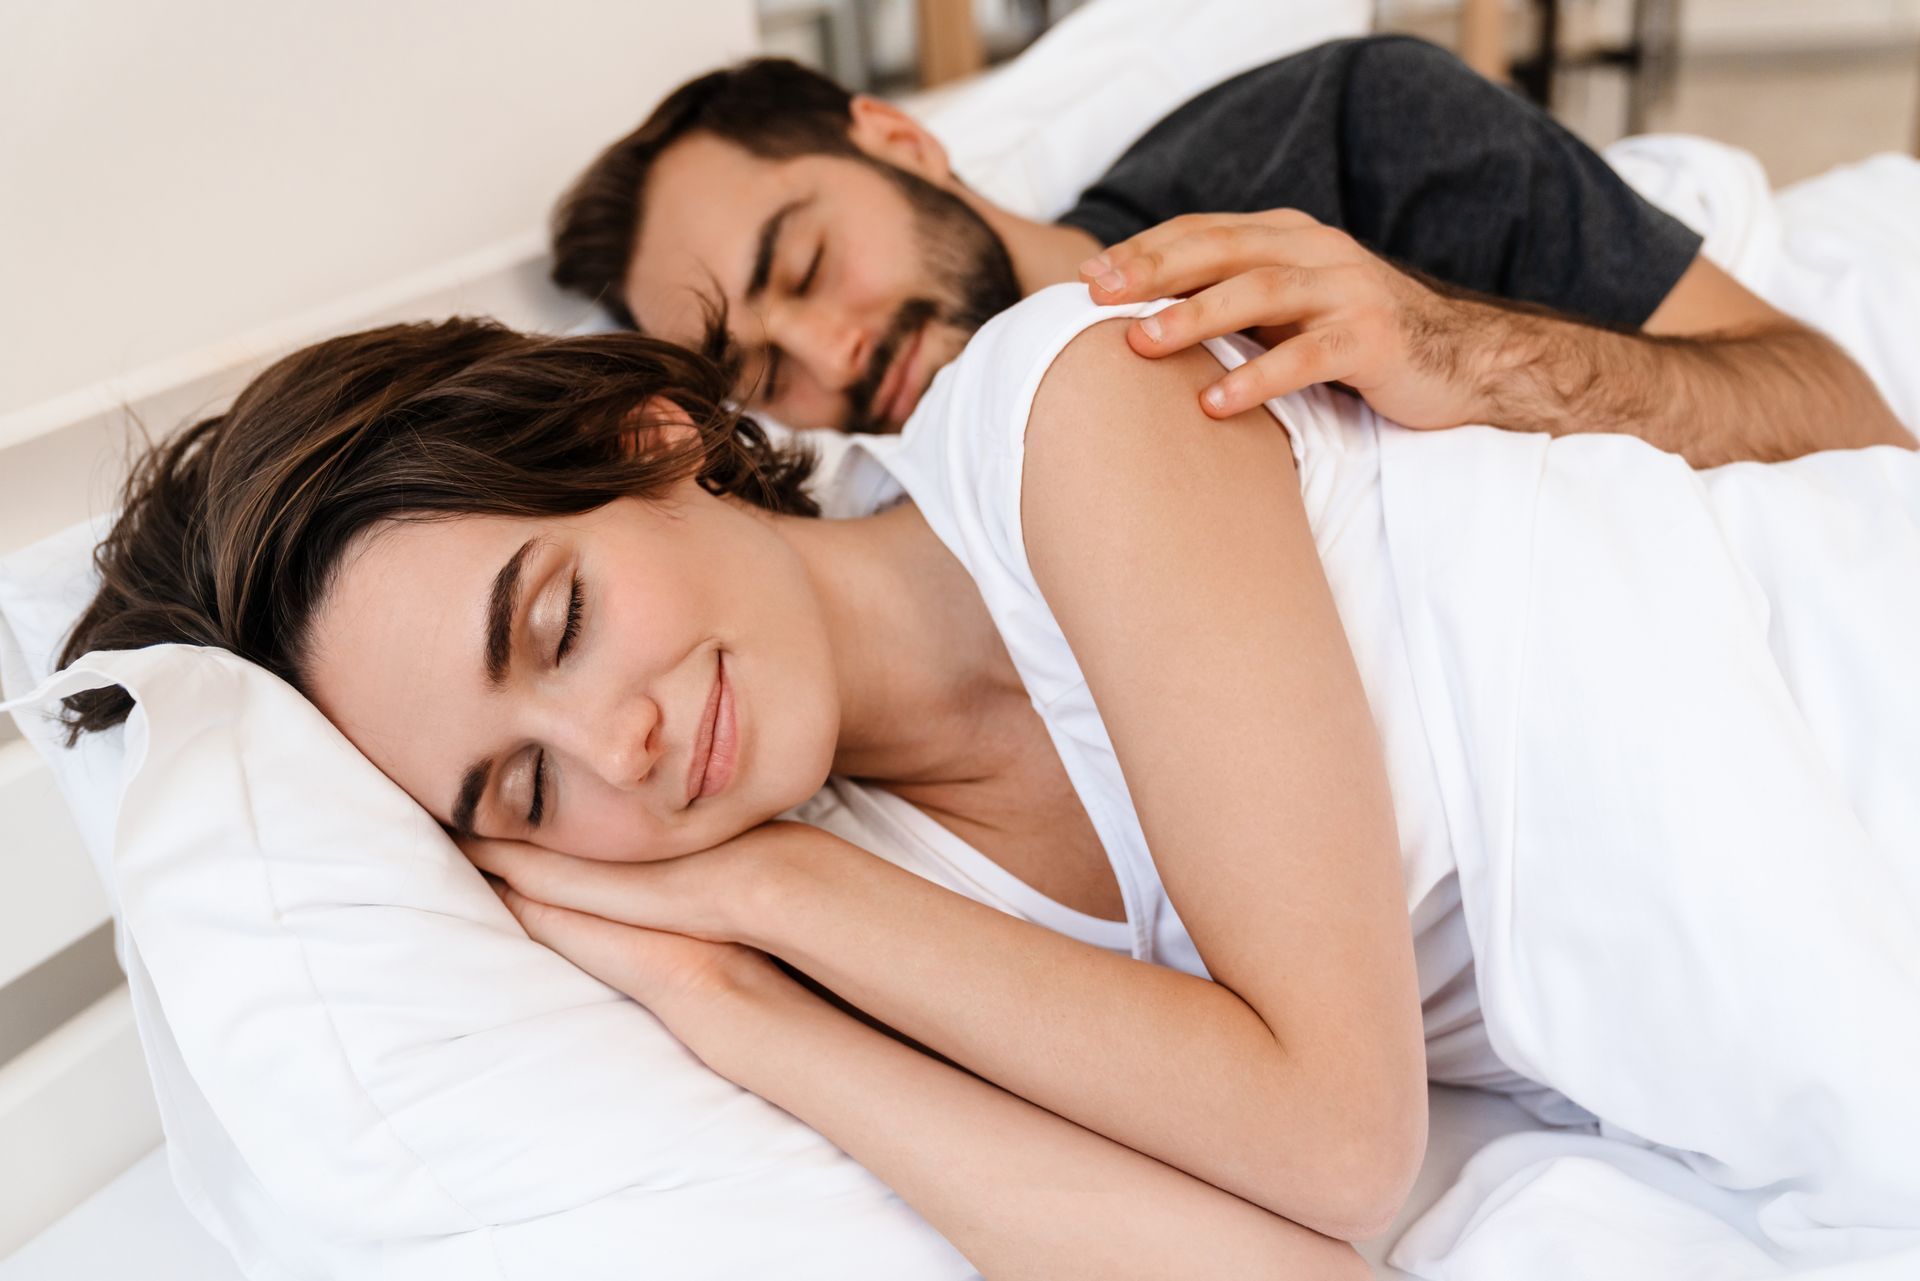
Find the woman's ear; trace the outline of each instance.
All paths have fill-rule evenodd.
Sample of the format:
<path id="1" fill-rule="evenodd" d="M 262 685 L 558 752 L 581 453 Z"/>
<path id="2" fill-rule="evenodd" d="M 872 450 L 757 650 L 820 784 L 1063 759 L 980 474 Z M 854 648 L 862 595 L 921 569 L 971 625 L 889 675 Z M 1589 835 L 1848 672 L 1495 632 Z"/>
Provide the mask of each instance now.
<path id="1" fill-rule="evenodd" d="M 698 439 L 700 430 L 686 409 L 665 395 L 656 395 L 649 398 L 627 414 L 623 422 L 623 431 L 629 452 L 636 457 L 649 453 L 686 445 Z"/>
<path id="2" fill-rule="evenodd" d="M 852 121 L 848 135 L 858 148 L 870 157 L 886 162 L 942 187 L 951 185 L 952 173 L 948 155 L 942 143 L 911 116 L 892 104 L 871 96 L 855 94 L 850 105 Z"/>

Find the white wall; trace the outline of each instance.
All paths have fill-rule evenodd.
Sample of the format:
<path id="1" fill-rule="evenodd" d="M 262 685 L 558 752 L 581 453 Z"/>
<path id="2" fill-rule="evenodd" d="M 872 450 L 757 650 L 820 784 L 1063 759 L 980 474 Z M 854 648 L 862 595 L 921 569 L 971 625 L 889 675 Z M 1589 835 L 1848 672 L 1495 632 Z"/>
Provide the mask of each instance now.
<path id="1" fill-rule="evenodd" d="M 168 361 L 514 239 L 536 234 L 556 193 L 599 147 L 630 127 L 673 85 L 695 72 L 753 50 L 752 0 L 127 0 L 0 0 L 0 417 L 156 362 Z"/>

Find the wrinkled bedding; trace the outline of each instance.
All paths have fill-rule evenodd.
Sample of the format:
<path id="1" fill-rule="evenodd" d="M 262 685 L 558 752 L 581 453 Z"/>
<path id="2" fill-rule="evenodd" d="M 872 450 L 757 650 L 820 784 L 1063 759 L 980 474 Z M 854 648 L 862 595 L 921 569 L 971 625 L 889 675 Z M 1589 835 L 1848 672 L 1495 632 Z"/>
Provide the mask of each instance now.
<path id="1" fill-rule="evenodd" d="M 1443 782 L 1488 1033 L 1502 1059 L 1602 1118 L 1599 1134 L 1522 1134 L 1491 1143 L 1389 1256 L 1395 1265 L 1428 1279 L 1817 1277 L 1851 1281 L 1920 1274 L 1920 802 L 1920 455 L 1887 447 L 1699 473 L 1629 437 L 1546 438 L 1476 430 L 1382 434 L 1382 503 L 1424 728 Z M 1804 318 L 1872 334 L 1876 346 L 1856 353 L 1909 414 L 1916 374 L 1890 353 L 1920 351 L 1911 294 L 1881 291 L 1865 257 L 1808 265 L 1818 211 L 1873 214 L 1860 188 L 1887 176 L 1920 192 L 1919 166 L 1870 162 L 1756 210 L 1696 165 L 1735 232 L 1709 244 Z M 1883 265 L 1881 281 L 1916 272 L 1912 247 Z"/>

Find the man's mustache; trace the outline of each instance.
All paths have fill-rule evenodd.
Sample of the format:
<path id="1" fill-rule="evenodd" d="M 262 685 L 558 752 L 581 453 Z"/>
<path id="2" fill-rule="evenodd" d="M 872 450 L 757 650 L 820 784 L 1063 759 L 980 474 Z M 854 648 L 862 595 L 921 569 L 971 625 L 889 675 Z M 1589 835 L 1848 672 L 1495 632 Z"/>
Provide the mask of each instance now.
<path id="1" fill-rule="evenodd" d="M 885 431 L 889 425 L 875 418 L 873 402 L 901 347 L 917 332 L 941 314 L 942 308 L 930 298 L 913 298 L 899 308 L 887 331 L 876 345 L 866 374 L 848 389 L 849 406 L 843 429 L 849 433 L 872 434 Z"/>

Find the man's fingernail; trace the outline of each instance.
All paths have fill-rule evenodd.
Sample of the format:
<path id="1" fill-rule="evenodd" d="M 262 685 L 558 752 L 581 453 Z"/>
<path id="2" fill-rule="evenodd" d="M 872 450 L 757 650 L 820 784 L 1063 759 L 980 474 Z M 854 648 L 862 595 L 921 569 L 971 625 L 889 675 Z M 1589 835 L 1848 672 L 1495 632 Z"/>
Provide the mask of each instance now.
<path id="1" fill-rule="evenodd" d="M 1121 292 L 1125 287 L 1125 278 L 1117 271 L 1109 270 L 1099 276 L 1095 282 L 1100 288 L 1108 292 Z"/>
<path id="2" fill-rule="evenodd" d="M 1147 316 L 1140 321 L 1141 328 L 1150 341 L 1157 343 L 1162 342 L 1163 334 L 1162 325 L 1156 316 Z"/>
<path id="3" fill-rule="evenodd" d="M 1225 389 L 1221 386 L 1216 385 L 1209 388 L 1203 393 L 1203 397 L 1209 407 L 1217 411 L 1225 408 L 1227 397 Z"/>
<path id="4" fill-rule="evenodd" d="M 1082 276 L 1089 277 L 1099 276 L 1109 270 L 1111 264 L 1106 255 L 1102 254 L 1085 260 L 1079 267 L 1079 272 Z"/>

